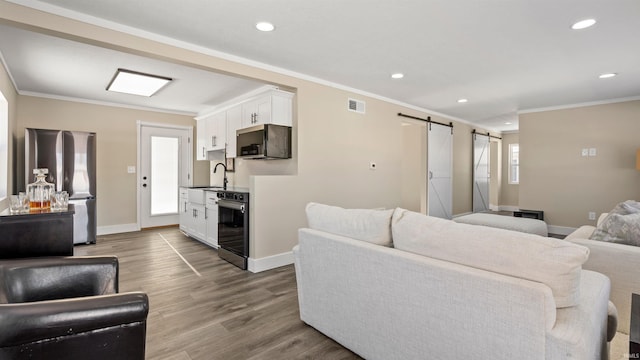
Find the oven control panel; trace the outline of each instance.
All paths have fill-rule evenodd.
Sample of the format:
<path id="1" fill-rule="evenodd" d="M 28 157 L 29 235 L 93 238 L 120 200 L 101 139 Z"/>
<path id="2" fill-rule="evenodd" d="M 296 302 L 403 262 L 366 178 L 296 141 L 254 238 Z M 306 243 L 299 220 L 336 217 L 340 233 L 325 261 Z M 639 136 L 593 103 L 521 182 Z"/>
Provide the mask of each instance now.
<path id="1" fill-rule="evenodd" d="M 248 193 L 236 192 L 231 192 L 227 191 L 225 192 L 219 192 L 217 193 L 217 197 L 221 200 L 229 200 L 243 202 L 247 202 L 249 198 L 249 194 Z"/>

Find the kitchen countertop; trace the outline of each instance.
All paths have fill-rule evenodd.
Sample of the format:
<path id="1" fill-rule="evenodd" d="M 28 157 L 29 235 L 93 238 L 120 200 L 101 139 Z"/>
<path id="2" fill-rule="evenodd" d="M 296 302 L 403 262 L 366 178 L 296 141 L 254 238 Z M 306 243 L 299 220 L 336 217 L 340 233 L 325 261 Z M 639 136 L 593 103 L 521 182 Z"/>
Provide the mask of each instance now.
<path id="1" fill-rule="evenodd" d="M 206 186 L 181 186 L 182 188 L 193 189 L 201 189 L 204 191 L 213 191 L 217 192 L 220 191 L 224 191 L 222 187 L 223 186 L 208 186 L 204 185 Z M 244 187 L 228 186 L 226 191 L 239 192 L 249 193 L 249 188 Z"/>

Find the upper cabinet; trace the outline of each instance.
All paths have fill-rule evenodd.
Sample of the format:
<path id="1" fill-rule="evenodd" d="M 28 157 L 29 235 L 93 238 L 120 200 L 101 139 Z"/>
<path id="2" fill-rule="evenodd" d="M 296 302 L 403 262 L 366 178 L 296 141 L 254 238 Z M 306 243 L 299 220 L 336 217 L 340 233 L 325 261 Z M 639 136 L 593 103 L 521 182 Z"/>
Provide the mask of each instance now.
<path id="1" fill-rule="evenodd" d="M 207 160 L 206 133 L 206 121 L 202 120 L 197 120 L 196 137 L 196 160 Z"/>
<path id="2" fill-rule="evenodd" d="M 242 106 L 236 106 L 226 111 L 226 141 L 227 139 L 226 156 L 228 158 L 236 158 L 236 130 L 242 127 Z"/>
<path id="3" fill-rule="evenodd" d="M 226 139 L 226 118 L 225 111 L 221 113 L 213 114 L 197 119 L 197 130 L 196 145 L 197 152 L 196 157 L 197 160 L 210 160 L 207 152 L 225 149 Z"/>
<path id="4" fill-rule="evenodd" d="M 224 150 L 226 142 L 226 112 L 222 112 L 211 115 L 211 116 L 204 119 L 206 130 L 207 151 Z"/>
<path id="5" fill-rule="evenodd" d="M 227 159 L 236 157 L 236 130 L 261 124 L 274 124 L 288 126 L 292 126 L 292 101 L 294 94 L 276 89 L 270 89 L 259 93 L 239 99 L 235 102 L 231 102 L 221 108 L 221 110 L 197 117 L 197 160 L 208 160 L 207 152 L 225 150 Z"/>
<path id="6" fill-rule="evenodd" d="M 248 127 L 261 124 L 275 124 L 288 126 L 292 126 L 292 102 L 293 94 L 291 93 L 272 89 L 269 93 L 242 104 L 242 128 Z"/>

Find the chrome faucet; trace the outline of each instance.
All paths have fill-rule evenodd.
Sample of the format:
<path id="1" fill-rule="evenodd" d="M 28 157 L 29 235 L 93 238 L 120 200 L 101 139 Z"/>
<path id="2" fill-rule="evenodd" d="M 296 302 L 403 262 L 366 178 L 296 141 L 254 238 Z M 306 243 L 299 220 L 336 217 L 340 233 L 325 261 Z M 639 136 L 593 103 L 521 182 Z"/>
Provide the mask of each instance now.
<path id="1" fill-rule="evenodd" d="M 227 189 L 228 178 L 227 180 L 227 169 L 226 165 L 221 162 L 220 162 L 215 165 L 213 172 L 216 173 L 217 169 L 218 166 L 221 165 L 223 166 L 224 170 L 223 191 Z"/>

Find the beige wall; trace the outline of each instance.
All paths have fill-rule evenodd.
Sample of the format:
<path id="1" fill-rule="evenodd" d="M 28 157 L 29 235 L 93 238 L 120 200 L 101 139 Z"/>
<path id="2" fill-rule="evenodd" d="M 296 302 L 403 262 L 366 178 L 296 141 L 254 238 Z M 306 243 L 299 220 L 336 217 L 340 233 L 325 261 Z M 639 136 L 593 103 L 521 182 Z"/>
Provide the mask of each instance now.
<path id="1" fill-rule="evenodd" d="M 503 206 L 513 207 L 517 208 L 519 204 L 519 184 L 509 184 L 509 144 L 519 144 L 519 133 L 505 133 L 502 137 L 502 147 L 501 152 L 502 156 L 501 160 L 502 166 L 502 175 L 500 193 L 500 205 Z M 522 178 L 522 173 L 520 175 Z"/>
<path id="2" fill-rule="evenodd" d="M 127 165 L 137 166 L 137 121 L 184 126 L 196 126 L 192 117 L 147 111 L 27 96 L 18 96 L 18 114 L 17 135 L 18 145 L 17 158 L 19 163 L 17 174 L 19 190 L 24 188 L 24 128 L 41 128 L 97 132 L 97 207 L 98 227 L 137 224 L 137 185 L 136 174 L 127 174 Z M 194 183 L 206 184 L 208 180 L 208 164 L 197 163 L 194 169 Z"/>
<path id="3" fill-rule="evenodd" d="M 401 201 L 400 207 L 413 211 L 426 213 L 426 162 L 425 158 L 426 150 L 426 128 L 425 124 L 413 120 L 409 121 L 403 120 L 402 124 L 403 148 L 402 168 Z"/>
<path id="4" fill-rule="evenodd" d="M 526 114 L 520 115 L 521 182 L 519 192 L 519 203 L 522 208 L 544 210 L 547 222 L 552 225 L 572 227 L 596 223 L 587 219 L 588 211 L 599 213 L 608 211 L 619 202 L 630 199 L 640 199 L 640 171 L 635 170 L 636 150 L 640 148 L 640 101 L 626 102 Z M 597 148 L 597 157 L 581 157 L 582 148 Z"/>
<path id="5" fill-rule="evenodd" d="M 8 118 L 9 122 L 8 133 L 8 161 L 6 169 L 0 169 L 0 171 L 4 172 L 6 171 L 8 181 L 7 188 L 8 195 L 17 193 L 14 188 L 15 178 L 15 173 L 13 170 L 15 166 L 14 162 L 13 162 L 16 145 L 15 137 L 17 116 L 16 115 L 16 105 L 18 96 L 5 68 L 0 62 L 0 91 L 7 101 L 8 107 Z M 4 209 L 8 207 L 8 200 L 6 199 L 0 199 L 0 210 Z"/>
<path id="6" fill-rule="evenodd" d="M 261 259 L 288 252 L 297 242 L 297 229 L 306 225 L 304 207 L 310 200 L 348 207 L 416 207 L 416 199 L 427 186 L 407 177 L 424 176 L 418 166 L 408 166 L 408 161 L 416 165 L 419 161 L 414 152 L 424 150 L 423 140 L 407 133 L 396 113 L 401 112 L 424 118 L 429 114 L 328 86 L 244 65 L 81 23 L 2 2 L 0 6 L 0 17 L 21 23 L 25 26 L 43 27 L 63 37 L 209 70 L 249 77 L 293 89 L 296 93 L 296 107 L 294 117 L 294 158 L 287 161 L 239 163 L 237 172 L 233 174 L 234 185 L 249 185 L 251 192 L 251 258 Z M 471 212 L 471 173 L 472 165 L 471 126 L 455 122 L 454 129 L 453 214 Z M 23 127 L 37 121 L 52 120 L 52 110 L 62 107 L 61 114 L 56 114 L 54 124 L 58 127 L 72 121 L 71 125 L 80 126 L 79 118 L 87 118 L 82 105 L 71 110 L 47 100 L 30 98 L 20 107 L 26 112 L 20 115 Z M 114 169 L 111 180 L 103 180 L 99 185 L 104 192 L 121 190 L 120 186 L 109 187 L 106 181 L 131 183 L 124 172 L 129 161 L 109 164 L 108 169 Z M 98 136 L 130 148 L 130 139 L 135 136 L 135 130 L 128 134 L 126 119 L 113 134 L 104 129 Z M 138 118 L 131 112 L 113 114 L 117 109 L 92 109 L 99 125 L 107 127 L 106 123 L 122 116 L 129 119 Z M 347 111 L 347 101 L 350 97 L 365 101 L 367 113 L 363 115 Z M 98 210 L 105 213 L 118 211 L 121 201 L 116 201 Z M 130 221 L 128 216 L 114 214 L 108 216 L 109 224 L 121 221 Z M 375 172 L 369 169 L 370 160 L 378 163 Z M 65 116 L 63 111 L 75 111 L 74 117 Z M 434 120 L 444 122 L 450 121 L 431 115 Z M 405 185 L 421 189 L 408 190 Z M 109 172 L 101 170 L 99 177 Z M 218 175 L 211 182 L 219 182 Z M 405 140 L 415 145 L 408 147 Z"/>

